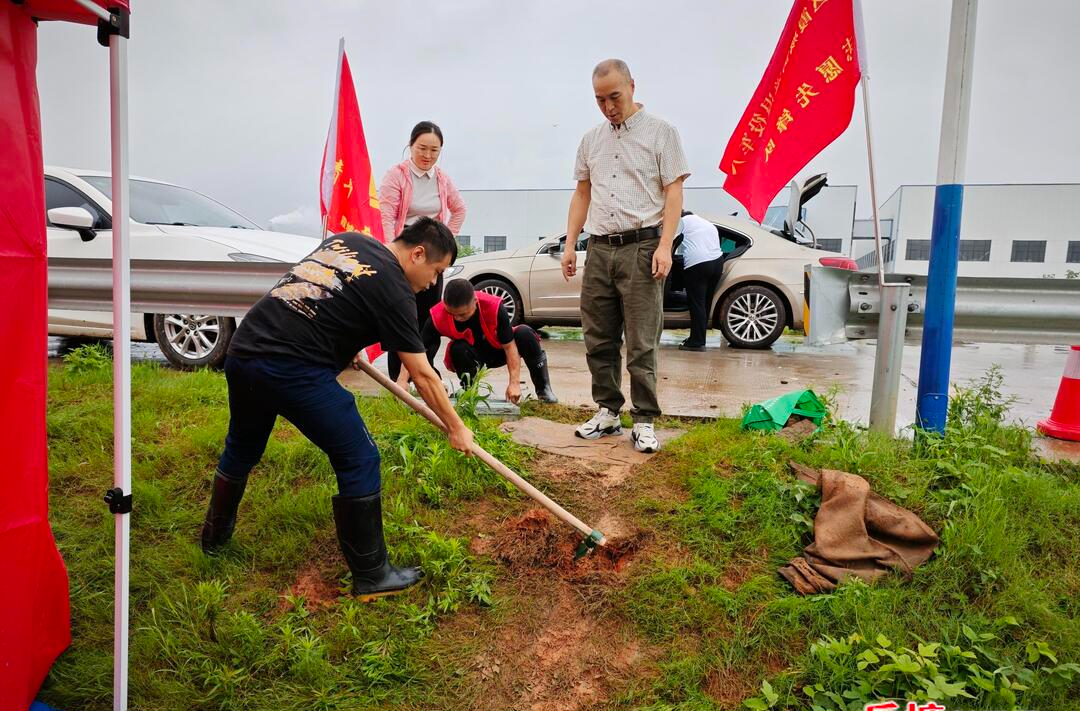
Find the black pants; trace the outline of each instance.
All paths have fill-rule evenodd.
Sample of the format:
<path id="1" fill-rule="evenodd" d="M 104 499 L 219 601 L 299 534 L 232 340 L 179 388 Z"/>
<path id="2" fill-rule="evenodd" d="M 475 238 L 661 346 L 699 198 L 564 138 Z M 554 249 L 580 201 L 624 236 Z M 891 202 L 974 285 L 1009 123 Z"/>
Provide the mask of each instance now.
<path id="1" fill-rule="evenodd" d="M 492 347 L 486 340 L 473 345 L 463 340 L 452 340 L 448 347 L 448 353 L 463 386 L 467 385 L 467 380 L 474 379 L 481 366 L 492 368 L 501 367 L 507 364 L 505 350 Z M 535 364 L 543 353 L 538 335 L 532 328 L 526 325 L 520 325 L 514 328 L 514 341 L 521 357 L 527 364 Z"/>
<path id="2" fill-rule="evenodd" d="M 709 309 L 714 294 L 722 276 L 724 259 L 722 257 L 714 260 L 697 264 L 684 270 L 684 277 L 691 321 L 690 336 L 685 342 L 687 346 L 705 346 L 708 325 Z"/>
<path id="3" fill-rule="evenodd" d="M 262 456 L 278 416 L 284 417 L 327 454 L 337 477 L 339 494 L 343 496 L 364 496 L 381 490 L 380 454 L 357 409 L 355 395 L 339 385 L 336 369 L 295 359 L 273 357 L 252 359 L 228 357 L 224 366 L 228 387 L 230 421 L 224 449 L 217 469 L 228 481 L 243 481 Z"/>
<path id="4" fill-rule="evenodd" d="M 416 294 L 418 330 L 422 334 L 425 324 L 430 318 L 430 310 L 440 301 L 443 290 L 443 276 L 440 274 L 435 285 L 428 288 Z M 390 379 L 396 381 L 400 375 L 402 364 L 397 352 L 390 351 L 388 355 L 387 367 Z"/>

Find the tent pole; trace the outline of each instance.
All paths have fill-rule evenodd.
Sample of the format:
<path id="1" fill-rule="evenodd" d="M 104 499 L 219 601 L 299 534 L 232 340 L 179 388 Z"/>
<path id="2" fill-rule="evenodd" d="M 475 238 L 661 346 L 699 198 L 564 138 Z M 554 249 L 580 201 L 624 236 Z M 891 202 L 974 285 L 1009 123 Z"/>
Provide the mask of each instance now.
<path id="1" fill-rule="evenodd" d="M 90 0 L 74 0 L 74 2 L 95 15 L 100 19 L 108 23 L 111 19 L 111 14 L 106 9 Z"/>
<path id="2" fill-rule="evenodd" d="M 130 341 L 131 327 L 129 230 L 130 202 L 129 179 L 127 39 L 118 33 L 109 36 L 110 82 L 112 207 L 113 330 L 114 460 L 114 484 L 125 496 L 131 494 L 131 362 Z M 130 513 L 115 513 L 114 683 L 114 711 L 126 711 L 128 691 L 129 565 Z"/>

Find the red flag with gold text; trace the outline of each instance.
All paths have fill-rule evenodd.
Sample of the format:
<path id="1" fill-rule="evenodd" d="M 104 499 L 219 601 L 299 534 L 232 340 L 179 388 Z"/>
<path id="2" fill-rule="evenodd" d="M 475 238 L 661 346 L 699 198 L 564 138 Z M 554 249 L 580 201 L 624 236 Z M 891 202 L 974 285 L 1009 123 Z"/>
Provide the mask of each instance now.
<path id="1" fill-rule="evenodd" d="M 351 72 L 346 55 L 342 52 L 339 79 L 339 88 L 323 158 L 320 196 L 322 216 L 328 233 L 355 231 L 385 242 L 377 193 Z"/>
<path id="2" fill-rule="evenodd" d="M 352 231 L 359 232 L 385 243 L 378 198 L 353 81 L 347 57 L 342 48 L 338 79 L 338 89 L 323 158 L 320 189 L 320 204 L 325 227 L 321 239 L 330 234 Z M 383 351 L 378 343 L 365 349 L 368 359 L 374 361 Z"/>
<path id="3" fill-rule="evenodd" d="M 746 207 L 750 216 L 761 222 L 773 197 L 812 159 L 847 128 L 852 118 L 855 90 L 861 77 L 856 36 L 853 0 L 796 0 L 765 73 L 726 148 L 719 167 L 727 176 L 724 189 Z"/>

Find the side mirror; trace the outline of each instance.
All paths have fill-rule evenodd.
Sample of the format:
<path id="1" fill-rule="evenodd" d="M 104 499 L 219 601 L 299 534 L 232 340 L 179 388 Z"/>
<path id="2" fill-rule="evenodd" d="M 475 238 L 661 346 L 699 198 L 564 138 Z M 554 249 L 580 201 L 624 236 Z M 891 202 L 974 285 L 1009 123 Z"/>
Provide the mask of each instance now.
<path id="1" fill-rule="evenodd" d="M 96 233 L 93 229 L 94 217 L 89 211 L 81 207 L 61 207 L 47 210 L 48 222 L 57 227 L 76 230 L 79 234 L 82 241 L 87 242 L 95 239 Z"/>
<path id="2" fill-rule="evenodd" d="M 546 251 L 552 257 L 561 259 L 562 249 L 560 249 L 561 244 L 557 242 L 549 246 Z"/>

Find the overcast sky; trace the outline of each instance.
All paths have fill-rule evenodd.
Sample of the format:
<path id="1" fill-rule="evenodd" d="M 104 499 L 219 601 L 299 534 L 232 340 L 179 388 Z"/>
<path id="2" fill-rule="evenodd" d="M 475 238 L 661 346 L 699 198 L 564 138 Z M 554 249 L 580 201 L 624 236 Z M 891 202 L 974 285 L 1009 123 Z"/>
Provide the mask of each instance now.
<path id="1" fill-rule="evenodd" d="M 411 127 L 421 119 L 435 120 L 447 139 L 440 163 L 461 189 L 570 188 L 574 154 L 582 133 L 602 120 L 592 96 L 590 74 L 595 62 L 611 55 L 626 59 L 636 79 L 638 101 L 679 128 L 692 171 L 688 186 L 721 186 L 720 156 L 769 59 L 792 3 L 788 0 L 622 2 L 455 0 L 451 2 L 321 0 L 288 3 L 281 0 L 133 0 L 130 64 L 132 172 L 197 188 L 265 225 L 272 217 L 301 208 L 317 210 L 319 165 L 331 110 L 338 37 L 344 34 L 377 181 L 389 166 L 401 160 Z M 1075 46 L 1080 25 L 1080 3 L 1073 0 L 983 0 L 979 7 L 966 182 L 1080 182 L 1080 75 Z M 872 107 L 880 200 L 900 184 L 935 182 L 950 7 L 948 0 L 865 0 L 864 9 L 872 82 Z M 39 33 L 39 79 L 46 163 L 73 167 L 109 169 L 107 50 L 98 45 L 92 28 L 44 22 Z M 831 184 L 858 184 L 860 217 L 869 211 L 861 100 L 849 130 L 814 160 L 803 173 L 828 171 Z"/>

